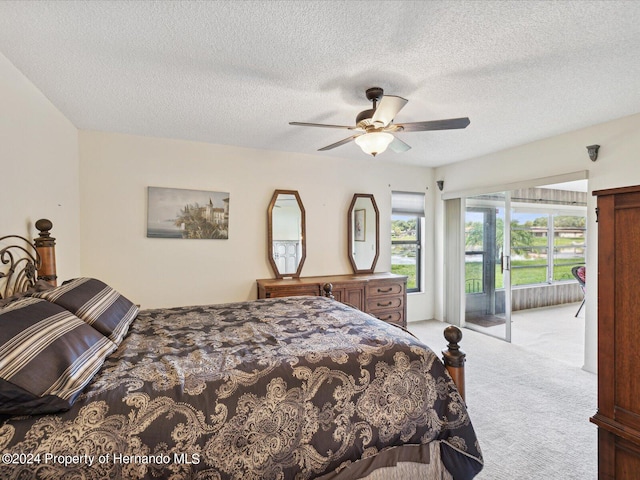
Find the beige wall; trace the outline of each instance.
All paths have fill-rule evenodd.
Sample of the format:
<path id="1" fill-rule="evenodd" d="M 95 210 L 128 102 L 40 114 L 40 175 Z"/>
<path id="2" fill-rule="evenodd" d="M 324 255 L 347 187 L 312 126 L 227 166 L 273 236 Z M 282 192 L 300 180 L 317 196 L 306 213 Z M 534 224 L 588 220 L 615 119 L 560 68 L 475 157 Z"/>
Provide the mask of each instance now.
<path id="1" fill-rule="evenodd" d="M 579 171 L 588 170 L 590 192 L 594 190 L 640 184 L 640 114 L 638 114 L 577 131 L 545 139 L 501 152 L 439 168 L 435 171 L 435 178 L 445 180 L 445 193 L 485 187 L 490 190 L 494 186 Z M 587 295 L 586 307 L 585 360 L 584 368 L 594 372 L 597 367 L 597 298 L 595 294 Z M 595 220 L 596 199 L 589 194 L 588 201 L 587 268 L 589 272 L 597 272 L 597 224 Z M 434 297 L 435 318 L 442 318 L 443 292 L 439 287 Z M 592 162 L 588 157 L 586 145 L 601 144 L 598 161 Z M 436 201 L 436 230 L 442 233 L 443 201 Z M 597 275 L 591 274 L 589 278 L 588 292 L 597 292 Z M 443 245 L 442 234 L 438 233 L 436 258 L 443 258 Z M 435 279 L 435 285 L 442 285 L 442 269 L 438 269 Z"/>
<path id="2" fill-rule="evenodd" d="M 298 190 L 306 210 L 307 256 L 302 272 L 304 276 L 352 273 L 347 256 L 347 212 L 353 193 L 373 193 L 381 215 L 381 252 L 376 271 L 388 271 L 390 267 L 390 194 L 391 190 L 424 191 L 433 182 L 431 169 L 393 165 L 365 156 L 350 159 L 267 151 L 183 141 L 86 131 L 80 133 L 81 184 L 82 274 L 102 278 L 146 308 L 237 301 L 257 298 L 255 279 L 273 277 L 267 258 L 267 207 L 275 189 Z M 230 192 L 229 240 L 189 240 L 146 238 L 147 186 L 153 186 Z M 429 276 L 425 293 L 411 295 L 408 301 L 408 320 L 428 319 L 433 316 L 433 282 Z M 426 272 L 433 272 L 433 249 L 428 248 Z M 426 243 L 431 246 L 433 235 L 432 222 L 428 221 Z M 427 196 L 429 206 L 434 205 L 430 189 Z"/>
<path id="3" fill-rule="evenodd" d="M 53 235 L 59 238 L 58 259 L 58 274 L 66 279 L 80 274 L 78 131 L 25 76 L 0 53 L 0 159 L 2 182 L 0 190 L 0 204 L 2 208 L 0 219 L 0 235 L 17 234 L 30 238 L 35 234 L 35 221 L 42 217 L 51 219 L 54 223 Z"/>
<path id="4" fill-rule="evenodd" d="M 14 233 L 29 237 L 33 236 L 35 220 L 45 217 L 54 221 L 53 235 L 58 239 L 57 253 L 58 273 L 61 280 L 85 274 L 102 278 L 147 307 L 223 302 L 255 298 L 255 279 L 273 276 L 266 259 L 266 209 L 274 188 L 298 189 L 306 206 L 308 249 L 303 275 L 351 273 L 346 254 L 346 212 L 353 193 L 374 193 L 381 212 L 382 251 L 376 271 L 389 270 L 390 252 L 384 233 L 390 231 L 390 193 L 391 189 L 423 191 L 432 183 L 431 169 L 387 165 L 365 156 L 359 159 L 330 159 L 317 155 L 297 155 L 206 144 L 91 132 L 80 133 L 22 73 L 0 54 L 0 144 L 2 175 L 5 180 L 0 194 L 3 210 L 0 220 L 0 234 Z M 181 241 L 145 238 L 146 186 L 158 186 L 226 191 L 231 193 L 230 239 L 226 241 Z M 426 249 L 426 292 L 410 295 L 408 308 L 410 321 L 431 318 L 433 314 L 432 250 Z M 433 237 L 433 223 L 428 221 L 425 238 L 427 245 Z M 433 207 L 433 195 L 427 191 L 428 209 Z"/>

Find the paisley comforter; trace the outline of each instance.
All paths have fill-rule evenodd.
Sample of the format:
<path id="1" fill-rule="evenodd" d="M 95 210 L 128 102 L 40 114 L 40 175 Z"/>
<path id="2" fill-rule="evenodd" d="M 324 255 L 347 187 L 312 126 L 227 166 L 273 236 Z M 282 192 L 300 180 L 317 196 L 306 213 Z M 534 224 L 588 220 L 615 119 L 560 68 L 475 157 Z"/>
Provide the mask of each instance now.
<path id="1" fill-rule="evenodd" d="M 59 414 L 5 418 L 0 427 L 0 478 L 39 479 L 238 479 L 246 480 L 330 478 L 330 473 L 344 471 L 361 459 L 376 458 L 384 460 L 387 453 L 406 445 L 417 449 L 439 441 L 442 462 L 454 478 L 472 478 L 482 467 L 482 455 L 464 404 L 448 374 L 435 354 L 409 333 L 335 301 L 320 297 L 294 297 L 215 305 L 141 311 L 118 350 L 112 354 L 70 410 Z"/>

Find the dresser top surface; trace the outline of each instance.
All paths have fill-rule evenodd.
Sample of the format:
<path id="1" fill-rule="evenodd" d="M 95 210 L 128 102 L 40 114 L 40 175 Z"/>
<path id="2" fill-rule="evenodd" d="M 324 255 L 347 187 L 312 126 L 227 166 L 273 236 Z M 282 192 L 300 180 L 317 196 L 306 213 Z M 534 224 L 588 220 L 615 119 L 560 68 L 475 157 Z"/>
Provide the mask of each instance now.
<path id="1" fill-rule="evenodd" d="M 336 275 L 318 276 L 283 279 L 269 278 L 271 279 L 258 279 L 257 282 L 262 285 L 276 284 L 279 285 L 292 285 L 314 283 L 329 283 L 352 282 L 362 281 L 364 282 L 380 280 L 400 280 L 405 281 L 407 276 L 395 274 L 388 272 L 380 272 L 382 273 L 360 274 L 350 274 Z"/>

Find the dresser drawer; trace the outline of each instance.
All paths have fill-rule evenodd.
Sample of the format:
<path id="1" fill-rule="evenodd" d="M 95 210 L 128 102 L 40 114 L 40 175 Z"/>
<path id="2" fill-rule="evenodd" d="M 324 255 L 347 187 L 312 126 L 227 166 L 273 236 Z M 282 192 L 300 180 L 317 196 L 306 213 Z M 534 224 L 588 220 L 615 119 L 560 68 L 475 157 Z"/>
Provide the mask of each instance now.
<path id="1" fill-rule="evenodd" d="M 367 298 L 367 304 L 366 311 L 373 314 L 375 312 L 383 310 L 395 309 L 404 308 L 404 296 L 396 295 L 394 296 L 383 296 L 371 298 Z"/>
<path id="2" fill-rule="evenodd" d="M 389 323 L 393 323 L 404 327 L 406 324 L 404 316 L 404 311 L 402 308 L 397 310 L 383 311 L 375 312 L 371 312 L 371 315 L 381 320 L 385 321 Z"/>
<path id="3" fill-rule="evenodd" d="M 373 282 L 367 286 L 366 296 L 370 299 L 385 296 L 392 295 L 404 295 L 405 283 L 396 281 L 388 281 L 384 282 Z"/>
<path id="4" fill-rule="evenodd" d="M 379 319 L 405 327 L 406 325 L 406 278 L 394 278 L 388 279 L 371 281 L 366 287 L 366 306 L 365 311 Z"/>
<path id="5" fill-rule="evenodd" d="M 272 298 L 292 296 L 317 296 L 321 295 L 319 286 L 315 285 L 301 285 L 297 286 L 290 286 L 278 288 L 264 288 L 264 296 L 259 296 L 259 298 Z"/>

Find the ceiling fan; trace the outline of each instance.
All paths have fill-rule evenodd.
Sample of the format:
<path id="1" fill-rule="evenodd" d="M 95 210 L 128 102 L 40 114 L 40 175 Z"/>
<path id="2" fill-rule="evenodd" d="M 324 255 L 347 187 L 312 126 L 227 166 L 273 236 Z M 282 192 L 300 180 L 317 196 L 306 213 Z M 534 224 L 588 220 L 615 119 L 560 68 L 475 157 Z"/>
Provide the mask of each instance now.
<path id="1" fill-rule="evenodd" d="M 393 123 L 394 116 L 407 104 L 408 100 L 398 96 L 388 95 L 383 95 L 383 89 L 379 87 L 373 87 L 366 90 L 366 98 L 373 102 L 373 108 L 361 112 L 357 115 L 355 126 L 351 126 L 297 122 L 289 122 L 290 125 L 356 130 L 358 133 L 332 144 L 319 149 L 319 151 L 329 150 L 345 144 L 353 140 L 359 145 L 364 152 L 374 156 L 385 151 L 388 147 L 393 151 L 399 153 L 406 151 L 412 147 L 392 134 L 396 132 L 410 132 L 455 129 L 462 129 L 467 127 L 471 121 L 467 117 L 430 121 L 403 123 Z"/>

